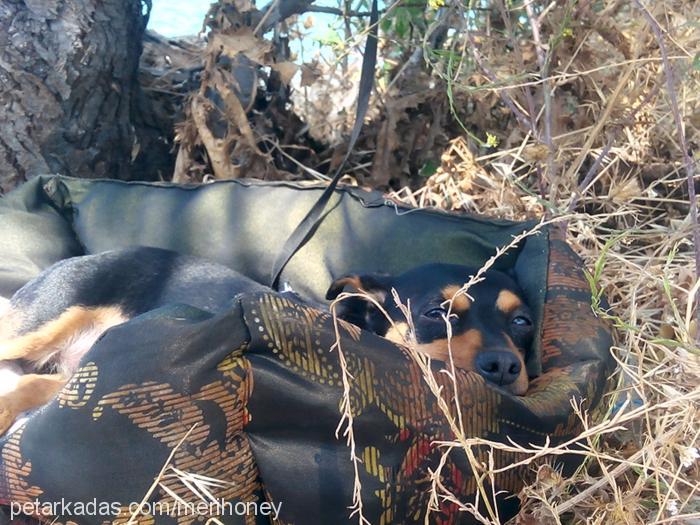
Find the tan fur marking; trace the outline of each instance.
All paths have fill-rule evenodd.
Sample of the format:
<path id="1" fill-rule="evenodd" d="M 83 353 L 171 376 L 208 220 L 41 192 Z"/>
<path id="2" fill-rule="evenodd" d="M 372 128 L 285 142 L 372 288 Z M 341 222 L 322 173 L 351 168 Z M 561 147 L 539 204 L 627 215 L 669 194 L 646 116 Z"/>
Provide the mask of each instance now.
<path id="1" fill-rule="evenodd" d="M 353 287 L 358 290 L 362 290 L 362 284 L 361 280 L 359 276 L 353 275 L 354 276 L 349 276 L 338 279 L 334 284 L 345 286 L 349 285 Z"/>
<path id="2" fill-rule="evenodd" d="M 446 362 L 450 361 L 449 352 L 450 346 L 452 350 L 452 358 L 456 367 L 467 370 L 473 371 L 476 369 L 475 364 L 475 359 L 482 346 L 482 337 L 480 332 L 474 328 L 467 331 L 467 332 L 453 336 L 449 347 L 447 339 L 440 339 L 429 343 L 416 345 L 417 350 L 435 359 Z"/>
<path id="3" fill-rule="evenodd" d="M 0 436 L 4 433 L 21 413 L 48 403 L 61 389 L 68 380 L 60 374 L 27 374 L 18 379 L 18 383 L 14 390 L 0 397 Z"/>
<path id="4" fill-rule="evenodd" d="M 398 322 L 392 325 L 384 336 L 387 339 L 395 343 L 403 345 L 407 344 L 406 337 L 408 333 L 409 328 L 407 323 L 403 322 Z"/>
<path id="5" fill-rule="evenodd" d="M 454 285 L 449 285 L 441 290 L 441 294 L 446 301 L 452 300 L 452 308 L 454 312 L 462 313 L 468 310 L 471 305 L 471 301 L 464 292 L 460 293 L 462 289 L 460 286 Z"/>
<path id="6" fill-rule="evenodd" d="M 365 288 L 361 277 L 357 275 L 346 276 L 335 281 L 333 285 L 341 285 L 344 287 L 349 285 L 356 289 L 361 294 L 365 294 L 380 302 L 384 301 L 386 296 L 386 292 L 382 290 L 369 289 Z"/>
<path id="7" fill-rule="evenodd" d="M 510 291 L 505 289 L 500 291 L 496 303 L 498 309 L 505 313 L 510 313 L 520 306 L 522 305 L 522 301 L 517 295 Z"/>
<path id="8" fill-rule="evenodd" d="M 44 361 L 67 346 L 81 332 L 92 329 L 99 329 L 103 332 L 111 327 L 129 320 L 118 307 L 106 307 L 88 308 L 80 306 L 74 306 L 69 308 L 57 318 L 42 325 L 38 330 L 0 342 L 0 360 L 23 359 L 36 362 Z"/>
<path id="9" fill-rule="evenodd" d="M 13 309 L 8 302 L 0 307 L 3 311 L 0 311 L 0 342 L 14 336 L 20 317 L 20 313 Z"/>

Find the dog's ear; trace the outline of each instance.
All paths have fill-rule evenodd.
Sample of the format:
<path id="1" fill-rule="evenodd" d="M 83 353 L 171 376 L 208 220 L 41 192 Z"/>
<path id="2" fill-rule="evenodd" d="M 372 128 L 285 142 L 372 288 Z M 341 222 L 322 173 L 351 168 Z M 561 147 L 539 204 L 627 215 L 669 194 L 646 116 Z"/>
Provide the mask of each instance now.
<path id="1" fill-rule="evenodd" d="M 387 295 L 391 289 L 391 277 L 387 274 L 372 273 L 374 274 L 350 274 L 334 280 L 331 284 L 326 294 L 326 300 L 334 300 L 338 295 L 344 291 L 346 287 L 350 287 L 357 291 L 366 293 L 378 301 L 379 303 L 383 303 Z"/>
<path id="2" fill-rule="evenodd" d="M 326 294 L 326 299 L 331 301 L 348 288 L 358 292 L 365 293 L 380 304 L 383 304 L 391 290 L 392 286 L 391 276 L 384 274 L 352 274 L 337 279 L 332 282 Z M 380 335 L 389 324 L 383 315 L 370 300 L 360 297 L 350 297 L 337 304 L 336 310 L 338 317 L 352 323 L 361 328 L 370 330 Z"/>

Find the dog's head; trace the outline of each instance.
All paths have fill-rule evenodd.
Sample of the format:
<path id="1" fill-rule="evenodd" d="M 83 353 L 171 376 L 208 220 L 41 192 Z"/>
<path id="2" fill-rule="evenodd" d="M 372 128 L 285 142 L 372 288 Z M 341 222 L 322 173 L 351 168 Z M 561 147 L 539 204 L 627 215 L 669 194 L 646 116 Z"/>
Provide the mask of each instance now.
<path id="1" fill-rule="evenodd" d="M 397 276 L 378 274 L 353 274 L 334 280 L 325 297 L 330 300 L 336 298 L 341 292 L 353 289 L 362 292 L 377 301 L 391 317 L 391 323 L 370 300 L 358 297 L 350 297 L 340 302 L 337 307 L 339 317 L 398 343 L 404 343 L 409 327 L 404 315 L 396 305 L 392 296 L 392 289 L 396 290 L 402 303 L 409 303 L 418 351 L 438 360 L 449 362 L 450 349 L 455 366 L 478 373 L 487 380 L 517 395 L 523 395 L 528 387 L 528 378 L 525 366 L 525 355 L 531 345 L 533 336 L 533 321 L 531 313 L 516 282 L 508 274 L 493 270 L 485 272 L 484 279 L 468 288 L 468 296 L 460 291 L 463 285 L 477 270 L 469 267 L 444 264 L 432 264 L 419 267 Z M 452 336 L 448 343 L 448 321 Z"/>

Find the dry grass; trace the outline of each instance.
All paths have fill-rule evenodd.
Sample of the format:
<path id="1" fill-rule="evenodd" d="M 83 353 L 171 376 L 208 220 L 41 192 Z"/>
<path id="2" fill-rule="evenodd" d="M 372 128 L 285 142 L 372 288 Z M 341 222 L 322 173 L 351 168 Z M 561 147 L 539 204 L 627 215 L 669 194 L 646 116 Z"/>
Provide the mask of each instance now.
<path id="1" fill-rule="evenodd" d="M 614 379 L 618 387 L 607 397 L 608 417 L 594 425 L 584 413 L 580 417 L 594 432 L 586 431 L 589 449 L 585 464 L 572 478 L 564 479 L 550 468 L 540 468 L 536 482 L 522 492 L 524 506 L 519 523 L 581 522 L 586 523 L 680 523 L 685 519 L 700 519 L 700 460 L 700 352 L 698 348 L 694 298 L 699 282 L 695 276 L 691 221 L 674 215 L 683 204 L 670 197 L 649 198 L 654 189 L 641 190 L 637 173 L 626 173 L 627 180 L 622 189 L 611 181 L 619 180 L 624 174 L 607 170 L 608 184 L 600 185 L 599 193 L 587 192 L 580 201 L 601 208 L 597 213 L 579 213 L 569 219 L 569 240 L 591 271 L 592 295 L 596 301 L 602 291 L 610 303 L 610 309 L 597 305 L 598 313 L 616 326 L 617 343 L 612 350 L 619 366 Z M 449 169 L 435 175 L 425 188 L 411 194 L 399 193 L 407 202 L 498 213 L 503 218 L 525 218 L 542 210 L 537 198 L 519 188 L 515 175 L 503 176 L 503 163 L 494 169 L 495 157 L 490 163 L 492 169 L 473 169 L 479 164 L 469 155 L 455 163 L 452 157 L 445 162 Z M 678 187 L 683 179 L 673 171 L 656 180 L 654 186 Z M 470 448 L 485 441 L 456 439 L 450 446 Z M 543 455 L 541 449 L 521 450 L 534 458 Z M 460 140 L 451 147 L 451 154 L 464 151 Z M 501 444 L 486 443 L 494 447 L 511 449 Z"/>
<path id="2" fill-rule="evenodd" d="M 512 219 L 539 217 L 567 218 L 569 241 L 589 268 L 594 309 L 616 326 L 614 390 L 605 398 L 606 415 L 599 421 L 579 412 L 585 429 L 580 437 L 587 445 L 584 464 L 572 477 L 564 478 L 555 469 L 532 460 L 561 453 L 564 448 L 518 449 L 537 470 L 534 482 L 521 492 L 522 508 L 516 523 L 700 523 L 700 351 L 698 347 L 696 255 L 700 250 L 692 240 L 697 227 L 688 179 L 694 184 L 697 158 L 687 154 L 700 143 L 700 31 L 700 3 L 690 0 L 574 2 L 512 4 L 495 0 L 491 10 L 478 10 L 475 16 L 495 18 L 479 26 L 497 28 L 491 33 L 473 31 L 465 22 L 464 2 L 452 2 L 451 20 L 461 20 L 446 45 L 453 59 L 426 55 L 443 82 L 427 95 L 432 80 L 427 75 L 418 95 L 394 82 L 378 85 L 379 113 L 396 114 L 386 134 L 396 158 L 405 164 L 423 135 L 432 136 L 433 127 L 413 141 L 402 140 L 421 115 L 413 108 L 445 104 L 444 85 L 451 91 L 449 105 L 473 137 L 453 139 L 443 153 L 440 167 L 417 192 L 414 184 L 393 194 L 394 198 L 418 206 L 433 206 Z M 339 106 L 321 86 L 322 99 L 306 98 L 296 104 L 324 122 L 305 119 L 320 136 L 332 135 L 347 124 L 347 111 L 329 117 L 315 106 Z M 453 421 L 456 438 L 445 446 L 463 448 L 473 467 L 486 481 L 496 473 L 491 466 L 479 464 L 470 449 L 477 445 L 513 449 L 512 444 L 488 443 L 462 435 L 460 421 Z M 499 143 L 494 152 L 476 157 L 474 144 L 490 135 Z M 370 162 L 359 163 L 351 170 L 361 183 L 373 184 Z M 443 490 L 438 471 L 433 480 L 434 502 L 455 497 Z M 352 446 L 352 413 L 347 402 L 343 414 L 344 432 Z M 379 139 L 367 141 L 364 153 L 373 160 L 382 153 Z M 347 90 L 353 68 L 343 77 L 333 76 L 330 88 Z M 533 30 L 528 36 L 515 32 L 525 18 Z M 447 133 L 440 130 L 424 149 L 434 148 Z M 459 501 L 460 509 L 475 513 L 474 502 Z M 497 515 L 478 516 L 485 523 L 499 523 Z M 361 514 L 362 504 L 357 492 L 354 510 Z M 609 309 L 597 302 L 603 294 L 609 300 Z M 305 83 L 296 95 L 308 95 Z M 352 102 L 344 98 L 341 107 L 350 108 Z M 424 357 L 413 353 L 424 367 Z M 406 85 L 416 88 L 415 77 Z M 545 8 L 536 14 L 533 5 Z"/>
<path id="3" fill-rule="evenodd" d="M 694 159 L 683 161 L 683 145 L 698 143 L 699 73 L 691 64 L 698 51 L 697 4 L 662 2 L 654 5 L 653 15 L 667 31 L 663 33 L 673 63 L 675 99 L 686 137 L 679 137 L 667 75 L 656 38 L 642 15 L 624 21 L 615 17 L 635 57 L 615 63 L 613 53 L 607 53 L 599 67 L 550 71 L 549 80 L 541 84 L 561 96 L 553 77 L 573 74 L 582 87 L 576 94 L 589 114 L 575 131 L 551 136 L 552 150 L 528 134 L 511 147 L 476 159 L 463 139 L 454 140 L 443 156 L 441 167 L 419 191 L 402 190 L 393 197 L 418 206 L 433 206 L 519 219 L 545 214 L 556 217 L 575 212 L 568 220 L 569 241 L 588 266 L 595 309 L 616 326 L 616 345 L 611 349 L 619 365 L 614 377 L 616 388 L 604 400 L 608 412 L 602 421 L 591 421 L 587 414 L 579 414 L 587 429 L 581 436 L 587 444 L 584 466 L 568 479 L 546 465 L 538 467 L 536 481 L 521 492 L 523 506 L 516 523 L 700 523 L 700 350 L 698 346 L 697 305 L 694 299 L 700 286 L 695 269 L 694 222 L 688 196 L 687 176 L 694 176 Z M 495 448 L 514 449 L 510 444 L 457 439 L 450 446 L 464 448 L 470 458 L 471 447 L 483 443 Z M 592 34 L 578 41 L 580 53 L 601 43 L 601 36 Z M 545 454 L 558 454 L 561 449 L 518 449 L 532 459 Z M 597 303 L 602 293 L 610 301 L 609 309 Z M 450 498 L 435 484 L 435 498 Z M 488 465 L 474 465 L 477 470 L 493 475 Z M 498 523 L 494 516 L 480 516 L 484 523 Z M 471 502 L 461 502 L 466 512 Z"/>

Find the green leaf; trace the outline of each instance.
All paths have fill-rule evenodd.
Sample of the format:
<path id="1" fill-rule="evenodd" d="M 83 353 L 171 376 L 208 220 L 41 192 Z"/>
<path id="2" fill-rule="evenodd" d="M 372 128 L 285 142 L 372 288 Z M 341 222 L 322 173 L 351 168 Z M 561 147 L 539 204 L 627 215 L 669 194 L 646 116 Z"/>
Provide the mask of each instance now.
<path id="1" fill-rule="evenodd" d="M 437 170 L 439 166 L 438 162 L 432 159 L 428 159 L 419 171 L 419 176 L 426 178 L 432 176 Z"/>
<path id="2" fill-rule="evenodd" d="M 409 14 L 406 9 L 397 9 L 396 14 L 394 26 L 395 33 L 399 38 L 403 38 L 407 36 L 409 30 L 410 24 L 410 18 Z"/>
<path id="3" fill-rule="evenodd" d="M 336 46 L 340 45 L 343 41 L 343 39 L 336 29 L 329 28 L 325 33 L 317 38 L 317 41 L 322 45 Z"/>

